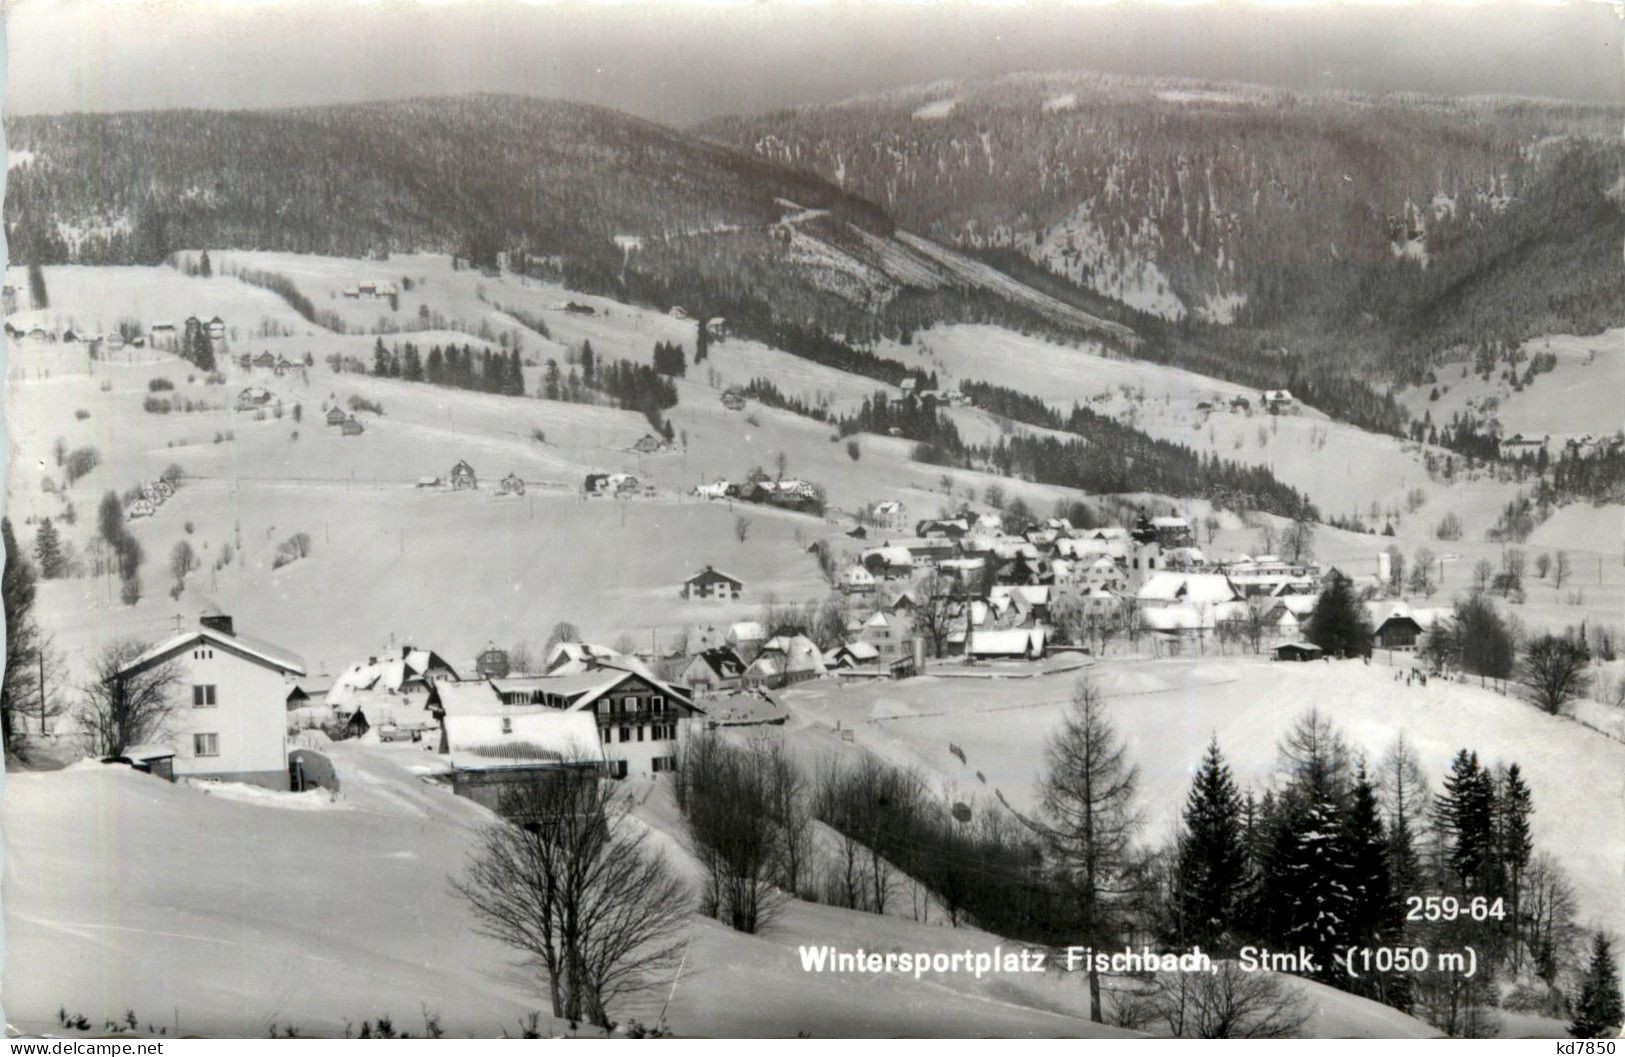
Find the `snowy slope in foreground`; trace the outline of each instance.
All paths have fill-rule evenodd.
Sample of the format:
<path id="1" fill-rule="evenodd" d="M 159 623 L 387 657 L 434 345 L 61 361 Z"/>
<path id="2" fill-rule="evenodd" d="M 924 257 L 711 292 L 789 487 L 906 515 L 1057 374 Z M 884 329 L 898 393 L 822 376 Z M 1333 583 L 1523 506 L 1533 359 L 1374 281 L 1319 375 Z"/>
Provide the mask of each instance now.
<path id="1" fill-rule="evenodd" d="M 483 810 L 417 778 L 437 763 L 410 746 L 333 746 L 345 792 L 278 797 L 166 784 L 125 770 L 82 764 L 64 771 L 8 775 L 5 802 L 6 1017 L 25 1033 L 53 1030 L 59 1006 L 97 1022 L 127 1010 L 173 1034 L 265 1034 L 274 1023 L 312 1034 L 340 1034 L 346 1025 L 388 1014 L 403 1030 L 416 1031 L 426 1009 L 453 1035 L 513 1034 L 542 1001 L 533 978 L 504 948 L 479 935 L 446 880 L 462 864 L 474 832 L 491 819 Z M 720 1036 L 1106 1036 L 1125 1032 L 1088 1022 L 1086 992 L 1067 974 L 909 977 L 803 973 L 797 948 L 810 944 L 882 951 L 988 951 L 1001 941 L 984 933 L 791 901 L 763 936 L 741 936 L 705 918 L 692 919 L 682 976 L 616 1011 L 620 1018 L 655 1022 L 662 1013 L 677 1034 Z M 1431 1034 L 1427 1026 L 1367 1001 L 1304 983 L 1313 1034 L 1390 1037 Z M 681 859 L 675 810 L 665 789 L 630 786 L 659 844 Z"/>
<path id="2" fill-rule="evenodd" d="M 452 1035 L 517 1034 L 522 1018 L 542 1004 L 533 980 L 503 948 L 475 933 L 469 915 L 447 886 L 447 874 L 460 868 L 474 831 L 491 818 L 483 810 L 413 776 L 432 762 L 408 748 L 340 746 L 333 750 L 346 784 L 341 799 L 322 808 L 318 795 L 283 799 L 209 794 L 120 770 L 83 765 L 61 772 L 7 775 L 5 803 L 6 1016 L 21 1031 L 54 1029 L 59 1006 L 98 1022 L 127 1010 L 172 1032 L 264 1034 L 272 1024 L 292 1024 L 307 1033 L 341 1033 L 346 1024 L 389 1014 L 403 1030 L 418 1030 L 423 1009 L 438 1013 Z M 1079 1017 L 1080 989 L 1054 975 L 1014 986 L 956 978 L 929 983 L 801 973 L 795 947 L 802 942 L 911 951 L 993 946 L 992 936 L 792 903 L 777 925 L 763 937 L 744 937 L 696 917 L 682 980 L 621 1012 L 649 1022 L 670 993 L 668 1022 L 680 1034 L 1083 1035 L 1115 1034 Z"/>

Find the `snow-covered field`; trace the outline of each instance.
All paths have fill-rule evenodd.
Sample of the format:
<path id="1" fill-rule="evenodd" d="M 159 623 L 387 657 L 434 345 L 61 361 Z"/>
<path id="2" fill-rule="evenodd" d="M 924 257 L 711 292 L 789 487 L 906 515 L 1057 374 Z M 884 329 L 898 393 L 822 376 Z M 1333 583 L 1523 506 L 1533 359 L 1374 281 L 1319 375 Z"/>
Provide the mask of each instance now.
<path id="1" fill-rule="evenodd" d="M 1461 412 L 1498 419 L 1503 437 L 1560 438 L 1579 435 L 1610 436 L 1625 427 L 1625 414 L 1618 394 L 1625 391 L 1625 330 L 1615 329 L 1591 336 L 1554 335 L 1530 339 L 1521 347 L 1526 357 L 1549 352 L 1557 359 L 1553 371 L 1538 375 L 1520 392 L 1501 380 L 1499 367 L 1487 383 L 1478 375 L 1460 376 L 1467 365 L 1446 365 L 1437 369 L 1439 400 L 1429 400 L 1433 386 L 1410 387 L 1396 394 L 1415 418 L 1430 412 L 1433 422 L 1442 425 Z M 1486 400 L 1495 403 L 1486 413 Z"/>
<path id="2" fill-rule="evenodd" d="M 1476 686 L 1432 679 L 1426 688 L 1397 683 L 1382 656 L 1373 663 L 1277 663 L 1251 656 L 1234 655 L 1172 660 L 1105 660 L 1088 673 L 1108 697 L 1112 719 L 1142 777 L 1138 799 L 1148 840 L 1159 844 L 1169 837 L 1208 739 L 1216 736 L 1240 785 L 1262 791 L 1277 778 L 1277 743 L 1290 725 L 1311 708 L 1319 708 L 1374 768 L 1402 732 L 1437 789 L 1452 756 L 1461 748 L 1475 749 L 1488 764 L 1518 762 L 1529 780 L 1536 808 L 1533 830 L 1536 847 L 1557 856 L 1577 889 L 1580 921 L 1620 931 L 1625 920 L 1625 727 L 1613 736 L 1539 712 L 1516 698 Z M 855 732 L 856 742 L 899 765 L 916 768 L 947 798 L 976 804 L 1000 795 L 1021 812 L 1034 809 L 1046 738 L 1058 727 L 1079 673 L 1000 681 L 933 677 L 843 687 L 820 681 L 782 695 L 809 732 L 786 735 L 816 742 L 837 726 Z M 950 744 L 962 748 L 963 761 L 950 751 Z"/>
<path id="3" fill-rule="evenodd" d="M 308 1034 L 338 1034 L 381 1015 L 417 1034 L 427 1013 L 450 1035 L 517 1035 L 533 1011 L 546 1033 L 570 1033 L 547 1015 L 541 984 L 508 949 L 481 934 L 448 882 L 462 870 L 475 835 L 493 816 L 422 778 L 433 762 L 413 747 L 342 743 L 326 747 L 343 783 L 339 795 L 238 796 L 88 764 L 63 771 L 9 775 L 3 814 L 6 835 L 6 1008 L 8 1021 L 27 1034 L 55 1030 L 58 1008 L 100 1022 L 133 1010 L 142 1025 L 176 1034 L 268 1034 L 274 1025 Z M 665 1022 L 676 1034 L 708 1036 L 1083 1037 L 1127 1034 L 1087 1020 L 1087 989 L 1061 972 L 977 979 L 966 973 L 933 974 L 918 982 L 905 976 L 805 972 L 798 952 L 802 945 L 885 951 L 992 951 L 999 938 L 971 929 L 790 901 L 764 932 L 747 937 L 697 915 L 689 922 L 682 968 L 612 1011 L 622 1021 Z M 1383 1007 L 1311 984 L 1294 982 L 1305 993 L 1311 1035 L 1400 1037 L 1433 1035 L 1425 1025 Z M 638 817 L 679 870 L 692 875 L 674 805 L 665 786 L 632 785 Z"/>

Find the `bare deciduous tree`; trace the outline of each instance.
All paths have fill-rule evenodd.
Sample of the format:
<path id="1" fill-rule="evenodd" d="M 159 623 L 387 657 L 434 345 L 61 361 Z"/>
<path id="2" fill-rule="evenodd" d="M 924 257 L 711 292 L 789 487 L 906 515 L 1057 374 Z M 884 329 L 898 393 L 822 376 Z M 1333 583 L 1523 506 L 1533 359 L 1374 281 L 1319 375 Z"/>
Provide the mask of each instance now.
<path id="1" fill-rule="evenodd" d="M 136 664 L 149 650 L 148 644 L 133 640 L 122 640 L 108 644 L 94 660 L 90 681 L 81 687 L 82 699 L 77 715 L 88 754 L 103 758 L 117 756 L 130 746 L 159 739 L 165 735 L 168 720 L 175 708 L 181 672 L 172 662 Z"/>
<path id="2" fill-rule="evenodd" d="M 619 787 L 585 768 L 556 771 L 508 796 L 501 805 L 505 819 L 486 828 L 464 874 L 452 886 L 473 907 L 481 932 L 519 950 L 546 979 L 554 1016 L 610 1028 L 609 1004 L 658 983 L 661 974 L 674 960 L 690 903 L 689 891 L 663 856 L 647 841 L 647 833 L 627 818 L 632 804 Z"/>
<path id="3" fill-rule="evenodd" d="M 742 932 L 755 933 L 768 924 L 782 901 L 775 884 L 781 875 L 781 843 L 773 813 L 773 778 L 770 758 L 763 749 L 733 746 L 711 731 L 692 736 L 683 747 L 675 786 L 679 805 L 687 818 L 692 849 L 704 873 L 700 898 L 702 912 Z"/>
<path id="4" fill-rule="evenodd" d="M 1569 702 L 1584 695 L 1590 687 L 1589 657 L 1582 644 L 1566 637 L 1543 635 L 1528 643 L 1518 673 L 1526 700 L 1554 716 L 1564 711 Z"/>
<path id="5" fill-rule="evenodd" d="M 1287 1038 L 1299 1035 L 1309 1015 L 1302 997 L 1281 977 L 1274 974 L 1245 971 L 1233 961 L 1217 962 L 1214 972 L 1176 972 L 1157 975 L 1154 1005 L 1174 1037 L 1214 1039 L 1235 1038 Z"/>

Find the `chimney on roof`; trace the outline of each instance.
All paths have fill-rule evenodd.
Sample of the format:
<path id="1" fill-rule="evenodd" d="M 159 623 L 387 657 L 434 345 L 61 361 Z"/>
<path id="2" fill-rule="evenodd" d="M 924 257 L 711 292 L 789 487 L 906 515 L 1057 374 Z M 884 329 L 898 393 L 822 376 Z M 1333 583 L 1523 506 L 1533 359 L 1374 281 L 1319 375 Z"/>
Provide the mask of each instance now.
<path id="1" fill-rule="evenodd" d="M 228 636 L 234 635 L 233 620 L 231 616 L 223 614 L 212 614 L 200 616 L 200 623 L 203 627 Z"/>

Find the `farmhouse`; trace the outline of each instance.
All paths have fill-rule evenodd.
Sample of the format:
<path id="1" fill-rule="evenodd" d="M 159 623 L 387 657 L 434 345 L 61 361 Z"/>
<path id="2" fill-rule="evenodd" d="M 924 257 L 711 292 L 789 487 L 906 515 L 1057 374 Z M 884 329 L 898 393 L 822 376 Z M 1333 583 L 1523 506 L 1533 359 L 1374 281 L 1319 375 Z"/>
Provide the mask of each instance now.
<path id="1" fill-rule="evenodd" d="M 134 519 L 152 516 L 156 511 L 155 503 L 143 496 L 132 501 L 127 509 L 127 518 Z"/>
<path id="2" fill-rule="evenodd" d="M 748 653 L 752 657 L 766 639 L 766 633 L 761 623 L 756 621 L 740 621 L 729 626 L 725 634 L 726 642 L 743 655 Z"/>
<path id="3" fill-rule="evenodd" d="M 868 667 L 874 668 L 878 665 L 879 649 L 871 643 L 859 641 L 844 644 L 833 649 L 824 655 L 826 668 L 833 670 L 850 670 L 855 668 Z"/>
<path id="4" fill-rule="evenodd" d="M 491 644 L 477 655 L 475 668 L 477 676 L 482 679 L 507 677 L 511 671 L 508 652 Z"/>
<path id="5" fill-rule="evenodd" d="M 739 599 L 744 588 L 741 580 L 708 566 L 686 580 L 681 591 L 681 596 L 686 599 Z"/>
<path id="6" fill-rule="evenodd" d="M 497 495 L 516 495 L 521 496 L 525 494 L 525 483 L 516 473 L 509 472 L 499 483 L 497 490 Z"/>
<path id="7" fill-rule="evenodd" d="M 639 454 L 653 454 L 669 450 L 670 446 L 665 440 L 650 433 L 646 433 L 632 445 L 630 450 Z"/>
<path id="8" fill-rule="evenodd" d="M 558 642 L 543 661 L 543 671 L 549 675 L 574 674 L 593 670 L 607 665 L 623 663 L 626 659 L 624 655 L 611 648 L 585 642 Z"/>
<path id="9" fill-rule="evenodd" d="M 272 394 L 267 390 L 261 387 L 249 387 L 242 390 L 238 395 L 236 404 L 237 410 L 250 410 L 263 407 L 272 401 Z"/>
<path id="10" fill-rule="evenodd" d="M 913 571 L 913 555 L 907 548 L 899 546 L 884 546 L 864 551 L 861 557 L 862 563 L 874 576 L 889 579 L 910 576 Z"/>
<path id="11" fill-rule="evenodd" d="M 870 511 L 871 520 L 877 525 L 895 531 L 901 531 L 906 524 L 906 510 L 904 504 L 898 500 L 886 500 L 875 503 Z"/>
<path id="12" fill-rule="evenodd" d="M 776 688 L 824 675 L 826 671 L 822 654 L 814 643 L 804 635 L 777 636 L 763 644 L 760 653 L 743 674 L 745 686 Z"/>
<path id="13" fill-rule="evenodd" d="M 434 686 L 442 682 L 456 682 L 459 678 L 455 670 L 435 651 L 403 645 L 349 667 L 335 681 L 328 694 L 328 702 L 341 710 L 354 698 L 367 692 L 383 692 L 424 700 Z"/>
<path id="14" fill-rule="evenodd" d="M 336 425 L 342 426 L 350 417 L 341 407 L 335 405 L 326 412 L 326 423 L 331 426 Z"/>
<path id="15" fill-rule="evenodd" d="M 1142 608 L 1155 608 L 1182 604 L 1203 607 L 1213 607 L 1241 601 L 1242 595 L 1225 575 L 1216 573 L 1194 573 L 1190 574 L 1162 571 L 1150 576 L 1139 589 L 1137 598 Z"/>
<path id="16" fill-rule="evenodd" d="M 877 580 L 874 574 L 862 564 L 854 564 L 848 568 L 841 574 L 840 585 L 842 591 L 851 594 L 871 593 L 876 589 Z"/>
<path id="17" fill-rule="evenodd" d="M 224 339 L 225 335 L 225 322 L 217 315 L 210 320 L 207 325 L 207 330 L 209 338 L 213 341 L 218 341 Z"/>
<path id="18" fill-rule="evenodd" d="M 915 527 L 915 535 L 920 538 L 939 538 L 958 539 L 966 535 L 970 529 L 968 521 L 962 517 L 951 519 L 929 519 L 920 521 Z"/>
<path id="19" fill-rule="evenodd" d="M 525 681 L 529 702 L 564 711 L 593 714 L 611 777 L 643 776 L 675 770 L 679 740 L 688 720 L 701 713 L 688 690 L 659 679 L 639 662 L 629 660 L 573 674 Z M 503 694 L 504 703 L 509 703 L 512 690 Z"/>
<path id="20" fill-rule="evenodd" d="M 987 659 L 1018 659 L 1035 660 L 1043 658 L 1046 652 L 1046 631 L 1041 628 L 1022 629 L 976 630 L 971 633 L 965 652 L 972 658 Z"/>
<path id="21" fill-rule="evenodd" d="M 454 490 L 477 489 L 478 481 L 474 469 L 466 460 L 459 460 L 452 468 L 449 474 L 450 485 Z"/>
<path id="22" fill-rule="evenodd" d="M 721 401 L 725 408 L 732 411 L 736 411 L 743 410 L 746 405 L 746 401 L 743 395 L 736 391 L 730 389 L 722 394 Z"/>
<path id="23" fill-rule="evenodd" d="M 274 368 L 276 364 L 277 360 L 270 351 L 266 350 L 254 358 L 253 363 L 255 367 L 264 368 Z"/>
<path id="24" fill-rule="evenodd" d="M 904 613 L 879 611 L 865 621 L 859 635 L 858 641 L 875 648 L 881 661 L 889 662 L 912 648 L 907 644 L 911 634 L 912 622 Z"/>
<path id="25" fill-rule="evenodd" d="M 360 421 L 351 416 L 346 418 L 341 427 L 341 436 L 353 436 L 362 434 L 364 431 L 364 427 Z"/>
<path id="26" fill-rule="evenodd" d="M 163 642 L 130 661 L 112 676 L 116 685 L 161 665 L 174 664 L 181 696 L 169 718 L 167 736 L 174 738 L 173 773 L 179 776 L 245 782 L 285 791 L 289 786 L 286 734 L 286 701 L 294 679 L 306 674 L 302 660 L 282 648 L 237 635 L 229 615 L 203 616 L 199 627 Z"/>
<path id="27" fill-rule="evenodd" d="M 1387 617 L 1375 630 L 1374 637 L 1376 647 L 1387 649 L 1410 650 L 1415 649 L 1423 631 L 1421 624 L 1413 617 L 1401 613 Z"/>
<path id="28" fill-rule="evenodd" d="M 593 716 L 583 712 L 544 711 L 512 715 L 447 715 L 443 721 L 442 750 L 449 758 L 453 791 L 498 813 L 509 814 L 518 809 L 512 797 L 540 778 L 570 769 L 606 770 L 603 748 Z"/>
<path id="29" fill-rule="evenodd" d="M 1374 603 L 1366 604 L 1374 630 L 1373 643 L 1378 648 L 1393 650 L 1414 650 L 1419 646 L 1421 638 L 1436 625 L 1441 616 L 1441 610 L 1430 608 L 1415 608 L 1404 602 Z"/>
<path id="30" fill-rule="evenodd" d="M 1261 404 L 1267 410 L 1274 413 L 1290 409 L 1294 406 L 1294 398 L 1288 390 L 1283 389 L 1265 390 L 1261 396 Z"/>
<path id="31" fill-rule="evenodd" d="M 746 664 L 733 649 L 727 646 L 717 646 L 697 652 L 680 674 L 678 681 L 693 689 L 713 693 L 720 691 L 737 689 L 742 686 Z"/>

